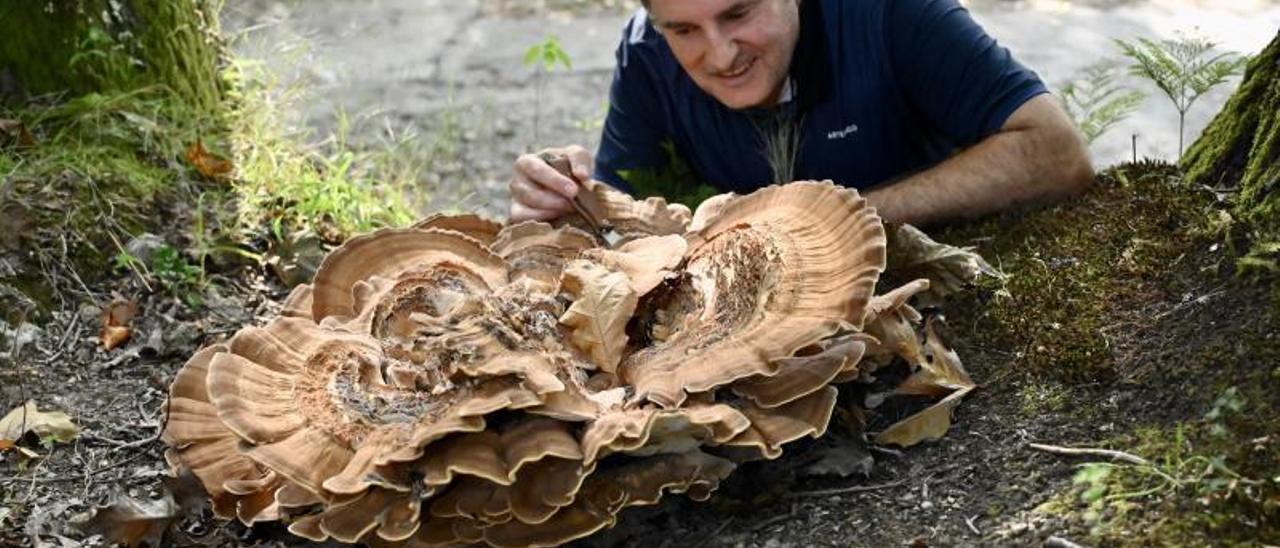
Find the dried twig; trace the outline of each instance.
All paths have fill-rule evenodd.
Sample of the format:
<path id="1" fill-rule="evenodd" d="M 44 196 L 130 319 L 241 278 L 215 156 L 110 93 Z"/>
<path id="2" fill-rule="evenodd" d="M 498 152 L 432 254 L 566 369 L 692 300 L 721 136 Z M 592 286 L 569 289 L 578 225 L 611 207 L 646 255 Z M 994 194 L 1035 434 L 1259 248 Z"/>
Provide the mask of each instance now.
<path id="1" fill-rule="evenodd" d="M 972 532 L 976 535 L 981 536 L 980 530 L 976 527 L 975 522 L 979 515 L 975 515 L 964 519 L 965 523 Z"/>
<path id="2" fill-rule="evenodd" d="M 797 509 L 795 505 L 793 505 L 788 513 L 775 516 L 758 523 L 749 530 L 753 533 L 761 531 L 773 526 L 787 521 L 795 517 Z"/>
<path id="3" fill-rule="evenodd" d="M 1027 446 L 1032 449 L 1059 455 L 1070 456 L 1088 456 L 1109 458 L 1122 461 L 1141 466 L 1149 466 L 1150 462 L 1143 458 L 1132 454 L 1114 450 L 1091 448 L 1074 448 L 1043 444 L 1031 443 Z"/>
<path id="4" fill-rule="evenodd" d="M 865 492 L 887 489 L 903 485 L 907 483 L 908 479 L 903 479 L 897 481 L 883 484 L 871 485 L 857 485 L 849 487 L 807 491 L 791 492 L 786 494 L 784 498 L 791 499 L 845 494 Z"/>

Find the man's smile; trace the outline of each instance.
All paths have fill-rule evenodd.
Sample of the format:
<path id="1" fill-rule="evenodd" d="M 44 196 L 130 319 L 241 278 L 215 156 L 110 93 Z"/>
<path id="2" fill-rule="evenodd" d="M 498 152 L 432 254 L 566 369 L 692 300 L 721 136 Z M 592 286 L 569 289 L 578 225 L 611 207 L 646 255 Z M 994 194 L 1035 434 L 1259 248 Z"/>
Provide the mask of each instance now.
<path id="1" fill-rule="evenodd" d="M 753 57 L 748 61 L 729 71 L 721 72 L 715 75 L 720 79 L 726 81 L 731 84 L 735 84 L 740 83 L 753 67 L 758 59 L 757 57 Z"/>

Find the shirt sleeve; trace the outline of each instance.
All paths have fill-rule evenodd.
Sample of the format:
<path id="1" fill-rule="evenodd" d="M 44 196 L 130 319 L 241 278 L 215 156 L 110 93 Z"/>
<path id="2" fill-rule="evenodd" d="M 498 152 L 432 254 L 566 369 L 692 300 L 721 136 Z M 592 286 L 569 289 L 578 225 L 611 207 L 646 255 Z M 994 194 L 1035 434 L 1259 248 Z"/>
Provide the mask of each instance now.
<path id="1" fill-rule="evenodd" d="M 643 41 L 645 33 L 653 33 L 652 29 L 635 29 L 635 25 L 649 26 L 643 14 L 633 18 L 624 33 L 623 40 L 617 51 L 617 61 L 610 92 L 610 101 L 596 157 L 595 178 L 627 192 L 632 192 L 631 185 L 624 180 L 621 173 L 630 170 L 659 170 L 665 165 L 666 157 L 661 147 L 662 140 L 668 135 L 664 122 L 667 117 L 662 107 L 659 93 L 658 74 L 650 51 L 643 50 L 652 45 Z"/>
<path id="2" fill-rule="evenodd" d="M 968 146 L 997 131 L 1014 111 L 1028 100 L 1048 90 L 1036 74 L 1015 60 L 1009 50 L 1001 46 L 974 21 L 968 11 L 953 0 L 891 0 L 887 13 L 887 45 L 893 72 L 914 109 L 958 146 Z"/>

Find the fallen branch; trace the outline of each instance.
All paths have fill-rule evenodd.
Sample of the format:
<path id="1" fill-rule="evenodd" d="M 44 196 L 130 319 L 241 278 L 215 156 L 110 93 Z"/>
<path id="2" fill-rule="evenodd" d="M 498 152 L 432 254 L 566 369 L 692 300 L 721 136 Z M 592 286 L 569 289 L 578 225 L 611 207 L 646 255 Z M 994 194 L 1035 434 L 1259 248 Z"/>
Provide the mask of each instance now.
<path id="1" fill-rule="evenodd" d="M 1075 448 L 1033 443 L 1027 445 L 1032 449 L 1059 455 L 1070 456 L 1084 456 L 1103 457 L 1122 461 L 1141 466 L 1149 466 L 1150 462 L 1143 458 L 1132 454 L 1114 450 L 1091 448 Z"/>

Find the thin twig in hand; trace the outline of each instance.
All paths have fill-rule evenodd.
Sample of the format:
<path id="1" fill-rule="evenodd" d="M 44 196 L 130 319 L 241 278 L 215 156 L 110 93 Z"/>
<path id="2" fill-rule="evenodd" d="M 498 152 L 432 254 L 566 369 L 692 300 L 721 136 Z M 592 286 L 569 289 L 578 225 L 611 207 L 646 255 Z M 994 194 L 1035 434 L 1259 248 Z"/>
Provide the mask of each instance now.
<path id="1" fill-rule="evenodd" d="M 1065 456 L 1089 456 L 1109 458 L 1122 461 L 1141 466 L 1149 466 L 1150 462 L 1143 458 L 1132 454 L 1114 450 L 1091 448 L 1073 448 L 1051 445 L 1032 443 L 1027 446 L 1032 449 Z"/>

